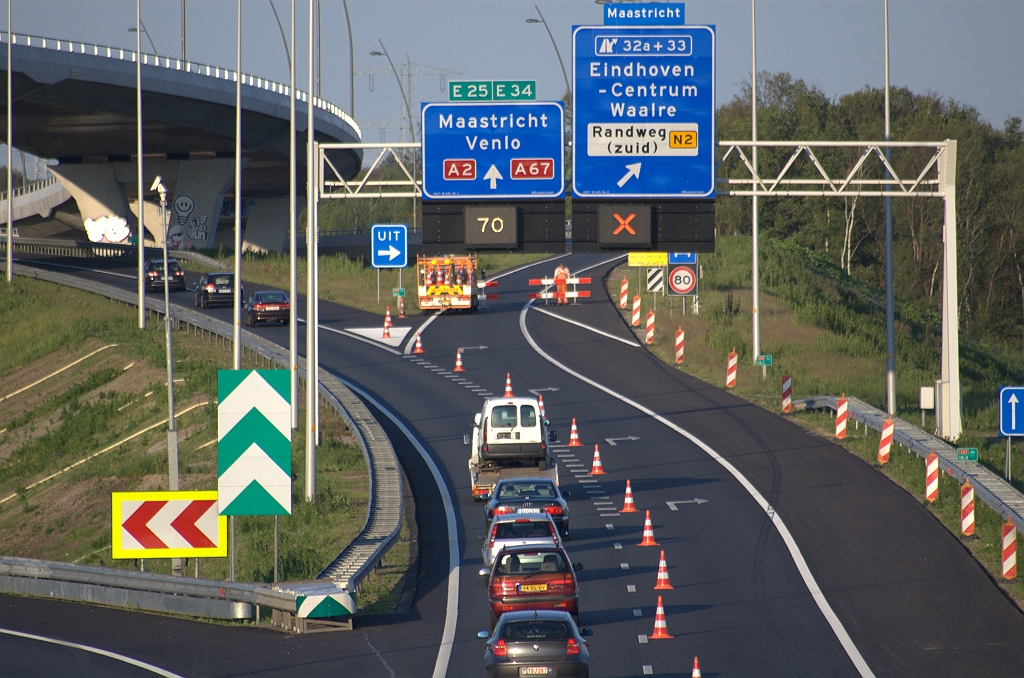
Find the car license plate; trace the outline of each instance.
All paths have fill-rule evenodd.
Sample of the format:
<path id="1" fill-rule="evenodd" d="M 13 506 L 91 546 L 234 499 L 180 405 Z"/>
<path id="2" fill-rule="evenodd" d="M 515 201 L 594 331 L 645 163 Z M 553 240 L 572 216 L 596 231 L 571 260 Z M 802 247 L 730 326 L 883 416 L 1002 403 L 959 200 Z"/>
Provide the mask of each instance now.
<path id="1" fill-rule="evenodd" d="M 555 676 L 554 667 L 540 666 L 525 666 L 520 668 L 520 676 L 533 676 L 537 675 L 546 676 Z"/>
<path id="2" fill-rule="evenodd" d="M 270 306 L 266 307 L 267 312 L 268 311 L 276 311 L 280 310 L 280 307 L 278 306 Z"/>
<path id="3" fill-rule="evenodd" d="M 521 584 L 520 587 L 520 593 L 542 593 L 546 592 L 548 587 L 547 584 Z"/>
<path id="4" fill-rule="evenodd" d="M 515 512 L 526 514 L 539 514 L 542 510 L 538 508 L 520 508 Z"/>

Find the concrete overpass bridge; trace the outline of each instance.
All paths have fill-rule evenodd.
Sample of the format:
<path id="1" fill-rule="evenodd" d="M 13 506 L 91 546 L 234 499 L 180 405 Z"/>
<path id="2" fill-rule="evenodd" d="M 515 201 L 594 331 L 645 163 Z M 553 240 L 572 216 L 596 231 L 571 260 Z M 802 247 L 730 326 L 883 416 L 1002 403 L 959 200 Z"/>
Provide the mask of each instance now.
<path id="1" fill-rule="evenodd" d="M 171 245 L 183 247 L 214 247 L 221 243 L 230 246 L 233 236 L 235 71 L 228 69 L 88 43 L 16 34 L 11 38 L 14 100 L 13 109 L 14 147 L 40 157 L 57 159 L 59 164 L 50 168 L 73 198 L 85 224 L 126 222 L 133 234 L 136 230 L 139 199 L 136 163 L 136 60 L 141 57 L 142 69 L 145 185 L 142 189 L 147 239 L 162 245 L 156 197 L 147 190 L 158 173 L 172 193 Z M 281 251 L 287 242 L 290 87 L 284 84 L 242 73 L 243 228 L 246 247 Z M 354 120 L 334 104 L 313 97 L 315 138 L 321 142 L 359 142 L 362 133 Z M 305 147 L 308 95 L 300 90 L 296 106 L 298 190 L 305 194 Z M 361 169 L 362 151 L 342 151 L 331 156 L 337 168 L 352 177 Z M 0 78 L 7 78 L 7 48 L 0 49 Z M 106 230 L 111 239 L 122 235 L 125 229 Z"/>

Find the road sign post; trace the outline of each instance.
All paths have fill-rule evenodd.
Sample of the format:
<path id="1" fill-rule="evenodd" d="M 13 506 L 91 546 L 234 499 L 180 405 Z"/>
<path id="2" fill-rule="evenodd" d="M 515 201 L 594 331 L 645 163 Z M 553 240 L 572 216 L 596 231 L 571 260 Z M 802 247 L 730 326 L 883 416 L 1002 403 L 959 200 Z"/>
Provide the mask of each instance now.
<path id="1" fill-rule="evenodd" d="M 573 191 L 575 196 L 600 199 L 633 198 L 707 198 L 715 196 L 715 28 L 708 26 L 657 27 L 612 25 L 576 27 L 573 34 Z"/>
<path id="2" fill-rule="evenodd" d="M 499 200 L 556 198 L 564 195 L 564 113 L 560 102 L 496 103 L 426 103 L 422 105 L 421 116 L 423 139 L 423 197 L 429 200 Z"/>
<path id="3" fill-rule="evenodd" d="M 972 448 L 957 448 L 957 461 L 978 461 L 978 448 Z"/>

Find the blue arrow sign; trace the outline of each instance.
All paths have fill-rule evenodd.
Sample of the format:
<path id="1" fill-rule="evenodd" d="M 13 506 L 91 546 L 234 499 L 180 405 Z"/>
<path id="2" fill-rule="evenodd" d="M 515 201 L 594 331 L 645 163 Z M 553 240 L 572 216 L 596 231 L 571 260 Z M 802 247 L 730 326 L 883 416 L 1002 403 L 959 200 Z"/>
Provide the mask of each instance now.
<path id="1" fill-rule="evenodd" d="M 376 224 L 371 226 L 371 263 L 374 268 L 405 268 L 408 264 L 407 226 L 403 224 L 393 225 L 386 225 Z"/>
<path id="2" fill-rule="evenodd" d="M 573 194 L 585 197 L 627 198 L 656 198 L 713 197 L 715 193 L 715 34 L 712 26 L 644 27 L 615 26 L 575 27 L 573 43 Z"/>
<path id="3" fill-rule="evenodd" d="M 999 396 L 999 412 L 1000 436 L 1024 436 L 1024 386 L 1000 387 Z"/>
<path id="4" fill-rule="evenodd" d="M 554 102 L 468 104 L 424 103 L 421 108 L 423 144 L 423 198 L 436 200 L 557 198 L 564 195 L 564 115 L 561 103 Z"/>

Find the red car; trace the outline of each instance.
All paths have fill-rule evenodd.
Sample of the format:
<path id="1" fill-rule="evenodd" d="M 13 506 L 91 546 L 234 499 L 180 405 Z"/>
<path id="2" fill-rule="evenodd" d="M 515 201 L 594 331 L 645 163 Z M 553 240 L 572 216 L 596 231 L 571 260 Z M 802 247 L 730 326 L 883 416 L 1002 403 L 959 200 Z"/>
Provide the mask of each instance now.
<path id="1" fill-rule="evenodd" d="M 265 291 L 255 293 L 244 306 L 243 313 L 246 325 L 254 327 L 260 322 L 276 322 L 287 323 L 290 319 L 290 303 L 286 293 L 277 291 Z"/>
<path id="2" fill-rule="evenodd" d="M 578 623 L 578 608 L 579 588 L 575 573 L 583 568 L 581 563 L 572 564 L 563 548 L 525 546 L 506 549 L 500 552 L 492 565 L 488 591 L 492 629 L 503 613 L 524 610 L 561 610 L 569 612 Z"/>

